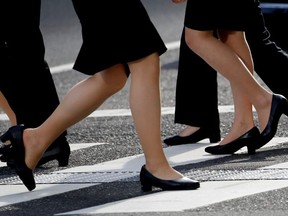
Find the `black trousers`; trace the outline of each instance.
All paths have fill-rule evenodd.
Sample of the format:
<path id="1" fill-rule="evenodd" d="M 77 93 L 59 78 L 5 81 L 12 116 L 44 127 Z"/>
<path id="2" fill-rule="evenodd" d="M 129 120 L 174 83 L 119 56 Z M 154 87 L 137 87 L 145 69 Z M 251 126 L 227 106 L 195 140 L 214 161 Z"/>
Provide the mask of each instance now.
<path id="1" fill-rule="evenodd" d="M 183 33 L 181 39 L 178 70 L 176 89 L 176 93 L 175 116 L 174 121 L 177 123 L 193 126 L 202 127 L 207 127 L 214 131 L 218 131 L 220 127 L 219 122 L 217 73 L 188 47 L 185 42 Z M 288 87 L 285 73 L 287 73 L 288 63 L 288 54 L 274 43 L 265 25 L 265 24 L 259 1 L 255 0 L 255 10 L 251 16 L 251 21 L 247 27 L 246 36 L 248 42 L 253 56 L 255 71 L 259 76 L 272 91 L 288 97 Z"/>
<path id="2" fill-rule="evenodd" d="M 37 127 L 51 115 L 59 103 L 59 99 L 50 70 L 44 58 L 45 50 L 43 38 L 39 28 L 40 22 L 40 18 L 41 0 L 18 1 L 8 0 L 3 0 L 0 4 L 0 26 L 1 30 L 0 37 L 0 89 L 6 98 L 9 104 L 15 113 L 17 120 L 17 124 L 23 124 L 28 127 Z M 58 139 L 65 139 L 66 131 Z"/>

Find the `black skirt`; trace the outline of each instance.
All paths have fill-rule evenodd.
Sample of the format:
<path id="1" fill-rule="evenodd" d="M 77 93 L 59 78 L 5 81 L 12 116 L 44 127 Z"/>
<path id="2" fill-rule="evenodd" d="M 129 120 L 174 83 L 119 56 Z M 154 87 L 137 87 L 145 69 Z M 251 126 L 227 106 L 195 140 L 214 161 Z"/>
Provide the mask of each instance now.
<path id="1" fill-rule="evenodd" d="M 81 24 L 82 30 L 83 43 L 80 50 L 74 65 L 74 69 L 88 75 L 92 75 L 116 64 L 126 64 L 129 62 L 137 60 L 156 52 L 161 56 L 167 49 L 163 41 L 155 27 L 151 21 L 145 9 L 140 0 L 104 0 L 100 1 L 96 0 L 73 0 L 73 4 Z"/>
<path id="2" fill-rule="evenodd" d="M 185 17 L 185 26 L 192 29 L 205 31 L 208 30 L 214 30 L 219 29 L 235 31 L 245 31 L 249 23 L 251 16 L 253 16 L 253 8 L 255 7 L 254 0 L 187 0 L 186 10 Z"/>

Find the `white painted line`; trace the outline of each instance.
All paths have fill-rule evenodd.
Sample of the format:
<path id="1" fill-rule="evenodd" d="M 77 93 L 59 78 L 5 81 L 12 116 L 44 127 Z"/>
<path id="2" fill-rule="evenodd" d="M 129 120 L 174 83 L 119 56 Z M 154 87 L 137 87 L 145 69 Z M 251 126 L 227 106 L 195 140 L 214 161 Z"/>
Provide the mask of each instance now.
<path id="1" fill-rule="evenodd" d="M 288 180 L 250 180 L 248 181 L 220 181 L 202 182 L 199 189 L 190 191 L 162 191 L 157 193 L 119 201 L 84 209 L 58 214 L 57 215 L 75 215 L 103 213 L 117 213 L 164 212 L 181 212 L 187 210 L 201 207 L 233 199 L 278 189 L 288 187 Z M 288 167 L 288 163 L 278 164 L 279 165 L 268 166 L 260 169 L 276 168 L 274 169 Z M 274 140 L 269 142 L 267 145 L 271 146 L 279 144 L 274 137 Z M 176 154 L 178 157 L 179 149 L 175 147 L 172 152 L 178 149 Z M 188 147 L 195 146 L 193 145 L 181 145 Z M 280 138 L 280 142 L 284 141 L 284 139 Z M 179 155 L 182 159 L 184 155 Z M 190 154 L 190 158 L 195 156 Z M 168 160 L 172 160 L 170 156 Z M 166 155 L 169 152 L 165 151 Z"/>
<path id="2" fill-rule="evenodd" d="M 277 184 L 273 183 L 268 188 L 266 185 L 262 186 L 262 181 L 255 181 L 256 183 L 249 181 L 231 182 L 229 185 L 226 180 L 224 183 L 218 182 L 217 184 L 209 182 L 202 183 L 200 189 L 196 191 L 183 192 L 176 192 L 176 194 L 164 193 L 164 197 L 160 196 L 159 199 L 167 203 L 162 205 L 169 208 L 168 202 L 176 203 L 181 201 L 173 199 L 180 199 L 181 197 L 184 199 L 183 204 L 178 203 L 181 208 L 186 208 L 189 202 L 189 208 L 191 208 L 195 205 L 194 200 L 195 199 L 199 199 L 198 206 L 203 205 L 204 200 L 212 197 L 216 194 L 214 190 L 228 187 L 227 191 L 218 191 L 224 195 L 218 199 L 230 199 L 231 197 L 225 197 L 232 186 L 231 194 L 234 190 L 238 192 L 234 195 L 242 196 L 243 189 L 241 184 L 254 184 L 261 188 L 265 188 L 265 191 L 274 189 L 271 187 L 277 185 L 281 188 L 288 185 L 288 181 L 282 185 L 278 179 Z M 22 185 L 0 185 L 0 207 L 26 201 L 40 198 L 74 190 L 84 187 L 87 187 L 96 184 L 63 184 L 59 185 L 55 184 L 37 184 L 37 188 L 31 192 L 27 191 L 26 187 Z M 201 161 L 206 161 L 212 159 L 227 156 L 225 155 L 212 155 L 204 152 L 204 148 L 211 144 L 203 141 L 201 143 L 167 147 L 164 150 L 169 162 L 172 166 L 197 163 Z M 128 171 L 139 172 L 141 167 L 144 163 L 144 158 L 143 154 L 132 156 L 89 166 L 82 166 L 66 169 L 52 173 L 91 172 L 99 172 L 104 171 L 113 172 L 117 171 L 126 172 Z M 107 207 L 109 211 L 113 211 L 109 208 L 115 204 L 119 205 L 119 211 L 124 211 L 123 208 L 127 211 L 135 208 L 130 205 L 128 206 L 122 206 L 119 204 L 133 203 L 134 199 L 130 201 L 124 200 L 120 202 L 104 205 L 103 212 Z M 287 141 L 287 138 L 273 138 L 266 146 L 273 146 L 285 141 Z M 137 198 L 136 201 L 139 200 L 145 204 L 145 206 L 147 201 L 144 195 L 142 198 Z M 154 209 L 144 208 L 148 211 Z M 157 192 L 155 200 L 159 196 Z M 194 197 L 193 199 L 187 198 L 190 196 Z M 257 190 L 251 193 L 258 192 L 258 187 Z M 159 203 L 158 212 L 161 205 Z M 246 190 L 245 195 L 249 194 Z M 201 194 L 204 196 L 201 198 Z M 71 144 L 72 146 L 76 144 Z M 88 147 L 91 146 L 87 144 Z"/>
<path id="3" fill-rule="evenodd" d="M 243 181 L 203 182 L 198 190 L 179 191 L 161 191 L 161 192 L 119 201 L 84 209 L 64 213 L 56 214 L 57 215 L 81 215 L 101 213 L 119 213 L 154 212 L 181 212 L 187 210 L 205 206 L 224 201 L 268 191 L 283 188 L 288 186 L 288 181 L 259 181 Z"/>
<path id="4" fill-rule="evenodd" d="M 64 72 L 66 72 L 72 70 L 74 63 L 73 61 L 73 63 L 69 63 L 58 66 L 52 67 L 50 68 L 50 72 L 53 74 Z"/>
<path id="5" fill-rule="evenodd" d="M 167 49 L 170 50 L 178 49 L 180 46 L 180 41 L 174 41 L 176 42 L 171 42 L 166 44 Z"/>
<path id="6" fill-rule="evenodd" d="M 86 148 L 99 145 L 104 145 L 109 143 L 78 143 L 76 144 L 70 144 L 70 148 L 72 152 L 73 151 Z"/>
<path id="7" fill-rule="evenodd" d="M 108 109 L 104 110 L 97 110 L 90 114 L 87 118 L 90 117 L 103 117 L 122 116 L 131 116 L 131 110 L 129 109 Z M 227 113 L 234 112 L 234 108 L 233 105 L 223 105 L 218 107 L 220 113 Z M 162 107 L 161 109 L 162 115 L 173 114 L 174 114 L 175 108 L 176 107 Z M 7 115 L 3 113 L 4 114 L 0 114 L 0 121 L 8 121 Z"/>
<path id="8" fill-rule="evenodd" d="M 177 166 L 181 165 L 197 163 L 217 158 L 223 157 L 228 155 L 213 155 L 205 152 L 204 150 L 206 146 L 213 145 L 217 145 L 208 143 L 207 139 L 199 143 L 182 145 L 176 146 L 171 146 L 164 149 L 165 154 L 171 166 Z M 145 162 L 144 155 L 140 153 L 139 155 L 135 155 L 101 163 L 89 166 L 83 166 L 75 167 L 58 171 L 58 173 L 73 172 L 100 172 L 125 172 L 129 171 L 136 172 L 140 171 L 141 167 Z M 271 147 L 288 141 L 288 137 L 274 137 L 270 142 L 265 145 L 265 147 Z M 247 152 L 247 148 L 241 148 L 237 153 L 243 153 Z"/>
<path id="9" fill-rule="evenodd" d="M 32 200 L 41 198 L 58 194 L 71 191 L 80 189 L 92 186 L 98 184 L 58 184 L 60 185 L 54 184 L 42 184 L 37 185 L 37 189 L 31 192 L 27 190 L 27 188 L 21 184 L 22 185 L 0 185 L 0 207 L 13 204 Z"/>

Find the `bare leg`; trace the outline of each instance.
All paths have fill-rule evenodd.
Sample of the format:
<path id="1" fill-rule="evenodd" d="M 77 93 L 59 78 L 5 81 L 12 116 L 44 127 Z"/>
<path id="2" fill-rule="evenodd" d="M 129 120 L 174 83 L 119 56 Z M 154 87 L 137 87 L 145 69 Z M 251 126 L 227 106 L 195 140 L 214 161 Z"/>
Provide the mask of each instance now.
<path id="1" fill-rule="evenodd" d="M 243 134 L 249 130 L 254 126 L 254 121 L 252 109 L 252 105 L 251 103 L 245 94 L 232 88 L 232 92 L 234 101 L 234 107 L 235 109 L 233 125 L 228 135 L 224 137 L 224 138 L 220 143 L 220 145 L 229 143 L 239 137 L 239 133 Z M 248 45 L 245 39 L 245 36 L 243 32 L 239 32 L 219 31 L 219 37 L 221 41 L 229 47 L 235 52 L 239 59 L 252 75 L 254 70 L 253 62 L 250 50 Z"/>
<path id="2" fill-rule="evenodd" d="M 161 104 L 159 82 L 160 65 L 159 64 L 159 56 L 155 53 L 141 60 L 129 64 L 131 71 L 130 105 L 135 125 L 144 153 L 146 161 L 146 169 L 154 175 L 162 179 L 176 179 L 182 177 L 182 175 L 173 169 L 168 163 L 163 151 L 161 139 Z"/>
<path id="3" fill-rule="evenodd" d="M 260 128 L 261 132 L 266 126 L 268 121 L 272 99 L 272 94 L 262 87 L 251 74 L 245 64 L 233 50 L 222 42 L 216 39 L 213 36 L 212 32 L 208 32 L 198 31 L 187 28 L 185 28 L 185 35 L 188 46 L 196 53 L 200 56 L 212 67 L 219 72 L 230 81 L 230 83 L 234 96 L 239 97 L 235 99 L 236 113 L 234 114 L 245 113 L 248 109 L 250 110 L 250 105 L 245 102 L 247 99 L 253 104 L 258 114 Z M 244 101 L 244 108 L 238 105 L 242 104 L 243 95 L 248 98 Z M 241 136 L 244 132 L 239 130 L 237 136 L 235 132 L 235 138 Z M 252 116 L 249 110 L 248 117 Z M 241 119 L 236 116 L 235 119 Z"/>
<path id="4" fill-rule="evenodd" d="M 5 97 L 0 90 L 0 106 L 6 114 L 8 116 L 10 123 L 11 126 L 16 125 L 17 121 L 16 120 L 16 116 L 14 112 L 11 108 L 8 102 Z"/>
<path id="5" fill-rule="evenodd" d="M 28 167 L 34 169 L 42 155 L 48 147 L 64 130 L 78 122 L 87 116 L 96 109 L 109 97 L 123 88 L 127 79 L 123 65 L 117 65 L 104 71 L 97 73 L 93 76 L 75 85 L 67 94 L 53 113 L 43 124 L 36 128 L 24 130 L 23 136 L 25 148 L 25 161 Z"/>
<path id="6" fill-rule="evenodd" d="M 189 125 L 185 125 L 185 127 L 180 131 L 179 136 L 185 137 L 190 135 L 194 133 L 200 129 L 200 127 L 191 126 Z"/>
<path id="7" fill-rule="evenodd" d="M 42 125 L 37 128 L 24 130 L 23 136 L 25 148 L 25 162 L 28 167 L 34 169 L 38 161 L 44 152 L 57 136 L 69 127 L 83 119 L 96 109 L 109 97 L 124 87 L 127 79 L 123 65 L 117 65 L 93 76 L 79 83 L 73 87 L 63 99 L 60 104 L 53 113 Z M 183 176 L 171 167 L 167 161 L 163 151 L 160 133 L 160 108 L 159 75 L 159 56 L 155 54 L 141 60 L 130 64 L 131 70 L 131 106 L 137 132 L 145 155 L 146 163 L 146 169 L 159 178 L 166 179 L 175 179 Z M 157 65 L 158 67 L 152 66 Z"/>

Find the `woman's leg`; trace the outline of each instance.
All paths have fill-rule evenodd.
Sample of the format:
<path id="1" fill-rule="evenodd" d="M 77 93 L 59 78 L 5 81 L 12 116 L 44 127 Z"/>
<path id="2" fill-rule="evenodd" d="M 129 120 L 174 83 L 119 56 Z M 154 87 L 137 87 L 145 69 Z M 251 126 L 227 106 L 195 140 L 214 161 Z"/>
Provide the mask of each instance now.
<path id="1" fill-rule="evenodd" d="M 14 112 L 11 108 L 8 102 L 5 97 L 0 90 L 0 106 L 8 117 L 11 126 L 16 125 L 17 121 L 16 120 L 16 116 Z"/>
<path id="2" fill-rule="evenodd" d="M 235 109 L 233 125 L 228 135 L 222 140 L 220 144 L 226 144 L 238 138 L 239 136 L 239 132 L 243 134 L 248 131 L 255 126 L 254 121 L 252 109 L 252 105 L 246 95 L 231 86 L 234 102 L 234 107 Z M 239 59 L 252 75 L 254 70 L 252 56 L 245 38 L 244 32 L 219 31 L 219 37 L 222 42 L 232 49 L 233 52 L 237 55 Z"/>
<path id="3" fill-rule="evenodd" d="M 218 107 L 218 97 L 217 74 L 213 68 L 212 68 L 188 47 L 185 41 L 185 36 L 184 31 L 182 33 L 179 54 L 179 61 L 177 78 L 175 108 L 175 123 L 187 125 L 180 133 L 179 135 L 184 137 L 192 134 L 200 128 L 207 129 L 215 136 L 220 138 L 220 123 Z M 198 106 L 195 106 L 194 102 L 198 102 Z M 204 81 L 206 85 L 202 85 Z"/>
<path id="4" fill-rule="evenodd" d="M 24 130 L 23 137 L 25 149 L 25 159 L 26 165 L 33 170 L 41 156 L 48 147 L 63 131 L 83 119 L 96 109 L 109 97 L 123 88 L 127 79 L 123 65 L 116 65 L 104 71 L 95 74 L 95 75 L 80 82 L 70 89 L 70 90 L 50 117 L 42 124 L 38 128 Z"/>
<path id="5" fill-rule="evenodd" d="M 58 135 L 64 130 L 78 122 L 87 116 L 96 109 L 109 97 L 124 87 L 127 80 L 124 65 L 116 65 L 89 78 L 79 83 L 72 88 L 49 118 L 39 127 L 26 129 L 22 126 L 11 127 L 6 133 L 1 136 L 2 141 L 10 140 L 13 146 L 16 150 L 18 159 L 15 164 L 15 168 L 16 172 L 29 191 L 33 190 L 36 186 L 33 171 L 44 152 Z M 130 97 L 132 112 L 137 132 L 144 152 L 146 163 L 141 169 L 140 175 L 140 179 L 143 191 L 151 191 L 153 185 L 164 190 L 187 190 L 196 189 L 200 186 L 199 182 L 185 177 L 170 166 L 165 156 L 162 146 L 160 135 L 160 122 L 161 112 L 159 82 L 159 55 L 155 53 L 137 61 L 131 62 L 130 67 L 132 73 L 131 90 Z"/>
<path id="6" fill-rule="evenodd" d="M 247 97 L 253 104 L 258 114 L 260 129 L 262 132 L 267 124 L 269 117 L 272 100 L 272 93 L 269 92 L 256 81 L 243 61 L 239 57 L 229 46 L 214 38 L 212 32 L 199 31 L 186 28 L 185 33 L 186 42 L 191 49 L 200 56 L 211 66 L 229 80 L 235 99 L 235 108 L 237 113 L 246 113 L 240 109 L 246 110 L 250 110 L 250 107 L 245 98 L 244 105 L 241 105 L 241 98 Z M 240 130 L 233 137 L 237 138 L 247 131 L 239 125 Z M 249 120 L 252 112 L 248 111 Z"/>
<path id="7" fill-rule="evenodd" d="M 169 165 L 164 153 L 161 140 L 161 104 L 159 82 L 160 71 L 159 58 L 158 54 L 155 53 L 138 61 L 130 63 L 129 65 L 131 72 L 130 106 L 135 125 L 144 153 L 146 161 L 145 167 L 151 173 L 161 179 L 175 179 L 183 176 Z"/>

